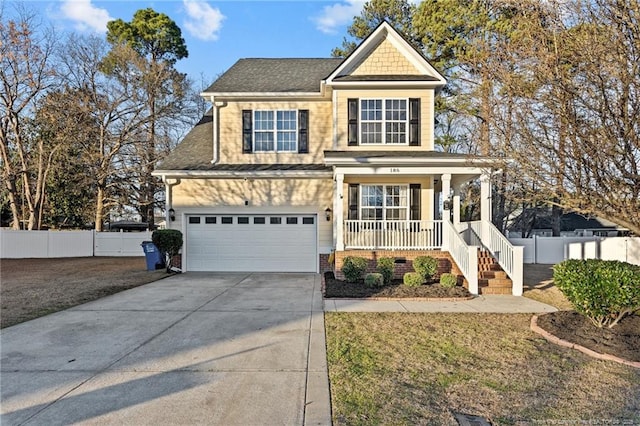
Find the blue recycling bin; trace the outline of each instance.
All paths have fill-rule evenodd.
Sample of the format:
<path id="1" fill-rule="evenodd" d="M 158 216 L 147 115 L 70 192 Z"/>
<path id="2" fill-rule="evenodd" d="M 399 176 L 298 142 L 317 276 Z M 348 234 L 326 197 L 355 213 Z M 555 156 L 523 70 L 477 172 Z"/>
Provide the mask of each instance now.
<path id="1" fill-rule="evenodd" d="M 153 271 L 157 269 L 161 269 L 165 267 L 163 258 L 162 254 L 158 249 L 153 242 L 149 241 L 143 241 L 141 245 L 145 254 L 146 259 L 147 271 Z"/>

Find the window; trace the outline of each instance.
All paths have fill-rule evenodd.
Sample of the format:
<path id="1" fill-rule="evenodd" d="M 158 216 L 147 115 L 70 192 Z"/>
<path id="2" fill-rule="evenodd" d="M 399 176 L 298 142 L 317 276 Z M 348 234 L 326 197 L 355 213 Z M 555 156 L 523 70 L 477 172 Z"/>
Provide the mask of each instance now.
<path id="1" fill-rule="evenodd" d="M 270 217 L 270 224 L 281 224 L 282 220 L 282 218 L 280 217 Z"/>
<path id="2" fill-rule="evenodd" d="M 407 144 L 408 126 L 409 122 L 408 117 L 408 103 L 407 99 L 360 99 L 360 139 L 362 144 Z"/>
<path id="3" fill-rule="evenodd" d="M 216 224 L 216 217 L 205 217 L 205 223 L 208 224 Z"/>
<path id="4" fill-rule="evenodd" d="M 360 206 L 360 218 L 363 220 L 408 220 L 408 187 L 405 185 L 360 185 L 360 192 L 361 201 Z"/>
<path id="5" fill-rule="evenodd" d="M 303 224 L 314 224 L 314 217 L 303 217 Z"/>
<path id="6" fill-rule="evenodd" d="M 238 217 L 238 224 L 249 224 L 249 217 Z"/>
<path id="7" fill-rule="evenodd" d="M 265 224 L 265 217 L 254 217 L 254 224 Z"/>
<path id="8" fill-rule="evenodd" d="M 232 224 L 233 222 L 233 218 L 231 217 L 222 217 L 221 223 L 224 224 Z"/>
<path id="9" fill-rule="evenodd" d="M 297 130 L 298 126 L 297 119 L 297 111 L 293 110 L 279 110 L 275 111 L 269 110 L 259 110 L 254 112 L 254 151 L 259 152 L 267 152 L 271 151 L 280 152 L 297 152 Z"/>
<path id="10" fill-rule="evenodd" d="M 296 217 L 287 217 L 286 219 L 286 223 L 289 224 L 297 224 L 298 222 L 298 218 Z"/>
<path id="11" fill-rule="evenodd" d="M 196 216 L 192 216 L 190 217 L 189 218 L 189 224 L 200 224 L 201 222 L 201 218 Z"/>

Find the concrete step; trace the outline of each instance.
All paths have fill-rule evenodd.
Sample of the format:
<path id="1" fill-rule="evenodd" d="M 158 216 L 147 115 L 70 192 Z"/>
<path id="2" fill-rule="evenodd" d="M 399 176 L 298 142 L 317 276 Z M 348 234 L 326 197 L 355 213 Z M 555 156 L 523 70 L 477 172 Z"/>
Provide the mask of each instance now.
<path id="1" fill-rule="evenodd" d="M 488 295 L 510 295 L 512 294 L 512 290 L 511 288 L 501 287 L 482 287 L 480 288 L 479 289 L 479 294 Z"/>

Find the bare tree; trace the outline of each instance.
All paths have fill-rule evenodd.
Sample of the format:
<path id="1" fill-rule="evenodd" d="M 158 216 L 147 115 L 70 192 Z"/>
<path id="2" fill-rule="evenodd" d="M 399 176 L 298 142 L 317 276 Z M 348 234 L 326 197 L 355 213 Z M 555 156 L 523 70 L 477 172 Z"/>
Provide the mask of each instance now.
<path id="1" fill-rule="evenodd" d="M 145 113 L 144 98 L 138 83 L 136 71 L 140 57 L 128 46 L 120 46 L 110 51 L 110 72 L 107 76 L 102 71 L 104 66 L 103 62 L 109 47 L 104 40 L 93 37 L 84 38 L 72 36 L 64 46 L 60 59 L 66 85 L 63 91 L 49 110 L 49 122 L 57 125 L 57 137 L 64 139 L 80 150 L 87 173 L 95 189 L 95 229 L 102 232 L 105 212 L 122 202 L 122 193 L 127 191 L 131 173 L 129 166 L 132 160 L 127 157 L 127 150 L 138 142 L 139 133 L 149 120 Z"/>
<path id="2" fill-rule="evenodd" d="M 536 182 L 536 191 L 523 194 L 530 199 L 543 201 L 558 208 L 603 217 L 640 234 L 640 87 L 640 3 L 635 0 L 613 2 L 598 0 L 584 3 L 576 0 L 560 5 L 551 1 L 544 10 L 528 10 L 530 19 L 521 21 L 519 29 L 522 38 L 513 41 L 504 51 L 508 57 L 504 62 L 518 65 L 510 70 L 496 70 L 512 103 L 517 125 L 511 139 L 503 144 L 517 171 L 511 176 L 525 182 Z"/>
<path id="3" fill-rule="evenodd" d="M 43 29 L 37 22 L 34 15 L 27 11 L 20 9 L 16 19 L 5 19 L 4 15 L 0 15 L 0 83 L 3 87 L 0 91 L 1 114 L 0 119 L 0 158 L 2 162 L 2 176 L 5 183 L 12 216 L 12 228 L 19 229 L 22 216 L 19 207 L 21 196 L 28 209 L 27 229 L 39 229 L 41 225 L 47 175 L 58 147 L 50 145 L 46 139 L 33 137 L 28 130 L 28 122 L 41 96 L 55 84 L 55 73 L 52 61 L 52 54 L 56 41 L 55 35 L 52 31 Z"/>

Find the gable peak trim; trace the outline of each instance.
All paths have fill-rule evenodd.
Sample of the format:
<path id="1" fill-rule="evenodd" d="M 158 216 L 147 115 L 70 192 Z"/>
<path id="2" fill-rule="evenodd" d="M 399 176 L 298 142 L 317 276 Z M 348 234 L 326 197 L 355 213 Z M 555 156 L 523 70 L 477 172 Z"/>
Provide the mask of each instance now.
<path id="1" fill-rule="evenodd" d="M 446 84 L 446 80 L 427 60 L 423 55 L 419 52 L 390 24 L 385 20 L 380 23 L 356 48 L 353 52 L 347 56 L 344 60 L 326 79 L 326 84 L 330 85 L 334 83 L 334 79 L 348 74 L 354 70 L 384 39 L 387 39 L 395 48 L 399 50 L 414 67 L 426 75 L 429 75 L 435 78 L 437 84 L 443 86 Z"/>

